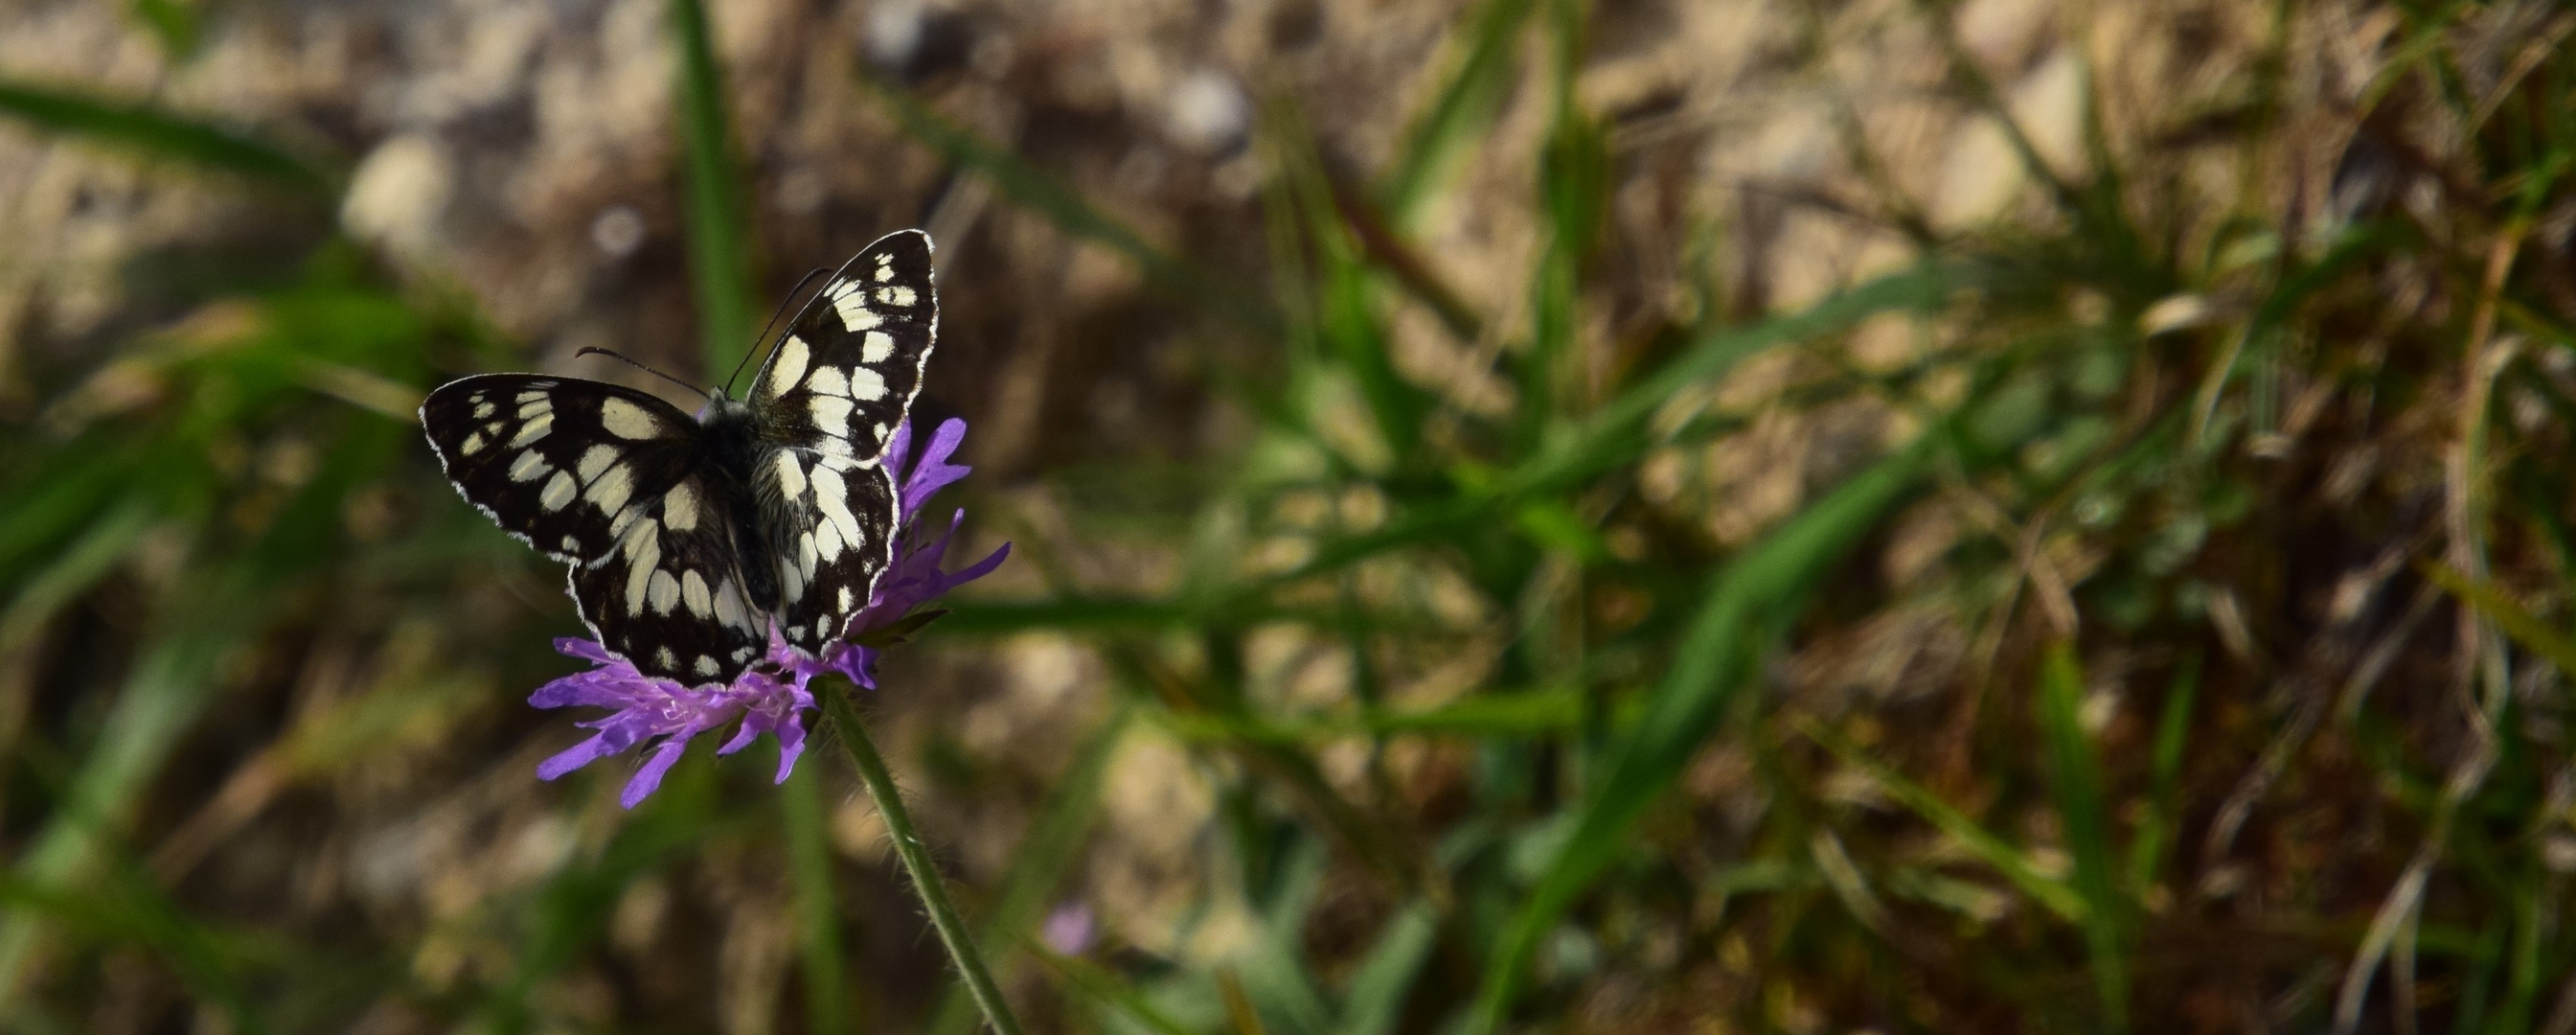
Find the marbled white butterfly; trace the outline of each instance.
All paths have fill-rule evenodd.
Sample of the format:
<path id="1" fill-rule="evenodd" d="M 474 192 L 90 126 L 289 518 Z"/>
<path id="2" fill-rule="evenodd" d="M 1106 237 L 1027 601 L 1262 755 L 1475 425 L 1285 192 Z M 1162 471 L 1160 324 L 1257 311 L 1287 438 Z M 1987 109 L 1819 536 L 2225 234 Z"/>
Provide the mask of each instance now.
<path id="1" fill-rule="evenodd" d="M 694 684 L 731 681 L 765 651 L 774 625 L 788 643 L 811 653 L 842 633 L 892 559 L 897 487 L 881 460 L 893 431 L 905 421 L 937 334 L 931 239 L 915 229 L 884 236 L 850 259 L 808 303 L 765 359 L 743 401 L 720 389 L 696 418 L 648 393 L 598 381 L 526 374 L 483 374 L 451 382 L 430 393 L 420 411 L 428 437 L 458 493 L 509 532 L 552 558 L 570 562 L 569 590 L 596 639 L 646 673 Z"/>

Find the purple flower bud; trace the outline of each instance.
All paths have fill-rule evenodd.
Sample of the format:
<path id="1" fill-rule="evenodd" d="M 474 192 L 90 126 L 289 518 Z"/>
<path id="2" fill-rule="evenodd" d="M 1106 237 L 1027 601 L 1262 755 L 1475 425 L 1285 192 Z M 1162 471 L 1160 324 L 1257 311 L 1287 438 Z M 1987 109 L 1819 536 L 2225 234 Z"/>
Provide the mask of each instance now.
<path id="1" fill-rule="evenodd" d="M 1077 901 L 1069 901 L 1058 906 L 1048 915 L 1041 928 L 1041 941 L 1050 949 L 1060 955 L 1079 955 L 1091 946 L 1095 932 L 1095 920 L 1093 912 L 1087 904 Z"/>
<path id="2" fill-rule="evenodd" d="M 773 630 L 767 656 L 728 685 L 684 686 L 673 680 L 648 677 L 595 642 L 570 637 L 555 641 L 560 653 L 594 662 L 594 668 L 550 681 L 531 695 L 530 704 L 541 709 L 587 706 L 613 709 L 608 715 L 577 724 L 596 731 L 589 739 L 540 763 L 539 778 L 551 781 L 602 758 L 647 745 L 650 752 L 620 797 L 629 809 L 651 794 L 696 736 L 734 724 L 734 733 L 718 750 L 719 756 L 735 753 L 766 732 L 782 747 L 776 782 L 787 780 L 805 744 L 804 713 L 816 706 L 806 684 L 821 672 L 838 672 L 873 690 L 877 649 L 851 642 L 894 625 L 919 606 L 994 570 L 1008 556 L 1008 543 L 966 568 L 949 573 L 940 567 L 964 511 L 958 510 L 934 540 L 925 541 L 915 513 L 934 493 L 964 477 L 971 468 L 947 462 L 962 441 L 967 423 L 954 417 L 942 423 L 917 461 L 911 457 L 909 427 L 895 430 L 884 458 L 902 476 L 894 562 L 879 578 L 868 605 L 853 616 L 842 640 L 828 644 L 819 659 L 788 645 Z"/>

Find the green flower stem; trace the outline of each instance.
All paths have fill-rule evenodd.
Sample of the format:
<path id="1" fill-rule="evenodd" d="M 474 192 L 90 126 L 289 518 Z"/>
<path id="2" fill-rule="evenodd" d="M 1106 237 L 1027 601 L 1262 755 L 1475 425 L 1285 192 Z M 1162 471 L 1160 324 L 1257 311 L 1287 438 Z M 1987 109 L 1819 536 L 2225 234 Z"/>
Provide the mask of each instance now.
<path id="1" fill-rule="evenodd" d="M 815 680 L 816 697 L 839 736 L 891 835 L 894 846 L 940 937 L 991 1027 L 1000 1035 L 1021 1035 L 1021 1030 L 977 950 L 975 942 L 947 898 L 940 874 L 916 833 L 897 786 L 884 761 L 865 731 L 850 700 L 848 681 L 836 677 Z"/>

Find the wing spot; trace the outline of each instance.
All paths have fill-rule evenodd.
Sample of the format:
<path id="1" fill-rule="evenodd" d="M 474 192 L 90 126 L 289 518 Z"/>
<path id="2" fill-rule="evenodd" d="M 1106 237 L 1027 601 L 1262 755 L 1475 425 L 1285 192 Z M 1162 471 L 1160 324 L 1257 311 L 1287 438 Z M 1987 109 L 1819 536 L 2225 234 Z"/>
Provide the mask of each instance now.
<path id="1" fill-rule="evenodd" d="M 910 307 L 917 302 L 917 294 L 912 288 L 903 286 L 892 286 L 878 289 L 875 294 L 880 303 L 901 307 Z"/>
<path id="2" fill-rule="evenodd" d="M 655 570 L 649 575 L 648 588 L 649 602 L 655 614 L 668 615 L 679 604 L 682 593 L 680 582 L 667 571 Z"/>
<path id="3" fill-rule="evenodd" d="M 773 396 L 784 395 L 793 388 L 804 375 L 810 356 L 809 346 L 798 336 L 791 333 L 780 346 L 773 361 L 770 391 Z"/>
<path id="4" fill-rule="evenodd" d="M 820 555 L 820 549 L 815 532 L 807 531 L 800 535 L 797 545 L 797 562 L 800 567 L 800 574 L 805 579 L 810 580 L 814 577 Z"/>
<path id="5" fill-rule="evenodd" d="M 539 502 L 543 509 L 550 512 L 562 509 L 574 499 L 577 491 L 570 472 L 557 471 L 541 490 Z"/>
<path id="6" fill-rule="evenodd" d="M 827 468 L 821 468 L 814 471 L 813 480 L 818 503 L 827 518 L 839 526 L 837 530 L 846 542 L 855 543 L 862 542 L 859 522 L 849 507 L 847 488 L 840 474 Z"/>
<path id="7" fill-rule="evenodd" d="M 618 463 L 608 468 L 598 479 L 591 483 L 584 496 L 604 514 L 615 514 L 625 506 L 632 491 L 632 479 L 628 464 Z"/>
<path id="8" fill-rule="evenodd" d="M 695 670 L 699 676 L 711 678 L 717 675 L 720 670 L 720 665 L 712 656 L 702 655 L 697 659 Z"/>
<path id="9" fill-rule="evenodd" d="M 713 606 L 718 621 L 727 626 L 753 631 L 737 586 L 728 578 L 721 582 L 714 596 Z"/>
<path id="10" fill-rule="evenodd" d="M 851 400 L 837 396 L 817 395 L 811 398 L 809 405 L 814 424 L 827 435 L 847 437 L 849 419 L 853 404 Z M 872 373 L 861 368 L 858 373 L 868 375 Z M 880 395 L 883 388 L 880 382 Z"/>
<path id="11" fill-rule="evenodd" d="M 806 490 L 806 478 L 800 465 L 792 453 L 782 450 L 776 454 L 775 467 L 781 493 L 790 500 L 800 498 Z"/>
<path id="12" fill-rule="evenodd" d="M 476 404 L 473 411 L 473 420 L 483 420 L 492 417 L 498 408 L 495 404 L 478 395 L 474 400 Z"/>
<path id="13" fill-rule="evenodd" d="M 660 668 L 665 671 L 677 669 L 676 657 L 668 646 L 658 647 L 655 656 Z"/>
<path id="14" fill-rule="evenodd" d="M 577 553 L 580 549 L 578 539 L 570 535 L 562 537 L 561 544 L 564 551 Z"/>
<path id="15" fill-rule="evenodd" d="M 818 524 L 812 533 L 816 552 L 824 562 L 836 561 L 845 543 L 834 522 L 826 521 Z"/>
<path id="16" fill-rule="evenodd" d="M 851 396 L 860 401 L 875 401 L 883 399 L 887 394 L 887 385 L 883 377 L 875 370 L 862 367 L 854 369 L 850 390 Z"/>
<path id="17" fill-rule="evenodd" d="M 552 413 L 552 403 L 542 397 L 536 401 L 524 403 L 518 409 L 516 414 L 519 419 L 529 420 Z"/>
<path id="18" fill-rule="evenodd" d="M 855 602 L 853 590 L 847 586 L 842 586 L 838 592 L 839 607 L 842 613 L 846 614 L 852 611 Z"/>
<path id="19" fill-rule="evenodd" d="M 693 530 L 696 526 L 699 514 L 699 505 L 695 491 L 688 482 L 682 482 L 668 491 L 664 498 L 664 521 L 673 532 L 685 532 Z"/>
<path id="20" fill-rule="evenodd" d="M 737 663 L 745 662 L 753 655 L 753 649 L 747 646 L 738 648 L 732 653 L 732 659 Z"/>
<path id="21" fill-rule="evenodd" d="M 620 453 L 616 447 L 603 444 L 589 446 L 577 463 L 577 474 L 584 483 L 595 482 Z"/>
<path id="22" fill-rule="evenodd" d="M 519 392 L 516 396 L 514 401 L 523 404 L 541 402 L 547 400 L 547 392 L 541 388 Z"/>
<path id="23" fill-rule="evenodd" d="M 714 609 L 710 591 L 703 578 L 695 569 L 684 572 L 680 582 L 682 599 L 690 613 L 702 618 L 712 616 Z"/>
<path id="24" fill-rule="evenodd" d="M 460 446 L 460 455 L 470 456 L 480 451 L 485 446 L 485 440 L 482 432 L 478 430 L 470 434 Z"/>
<path id="25" fill-rule="evenodd" d="M 644 408 L 624 399 L 610 398 L 603 402 L 601 409 L 601 420 L 604 427 L 613 434 L 631 440 L 642 440 L 656 437 L 662 433 L 661 422 Z"/>
<path id="26" fill-rule="evenodd" d="M 854 332 L 867 330 L 881 326 L 884 317 L 868 307 L 863 292 L 853 292 L 834 299 L 834 307 L 847 330 Z"/>
<path id="27" fill-rule="evenodd" d="M 860 361 L 870 364 L 882 363 L 892 356 L 894 345 L 892 336 L 883 331 L 870 331 L 864 336 Z"/>
<path id="28" fill-rule="evenodd" d="M 544 457 L 532 449 L 519 453 L 508 470 L 508 474 L 513 482 L 529 482 L 543 477 L 554 470 Z"/>
<path id="29" fill-rule="evenodd" d="M 511 439 L 508 445 L 512 448 L 523 448 L 545 437 L 551 430 L 552 413 L 540 414 L 526 422 Z"/>
<path id="30" fill-rule="evenodd" d="M 840 396 L 848 396 L 848 379 L 839 368 L 825 366 L 816 368 L 808 380 L 807 385 L 810 391 L 821 394 Z"/>
<path id="31" fill-rule="evenodd" d="M 781 557 L 778 562 L 781 578 L 781 600 L 790 604 L 802 598 L 804 585 L 802 576 L 792 558 Z"/>
<path id="32" fill-rule="evenodd" d="M 658 523 L 648 519 L 637 522 L 630 530 L 624 545 L 629 568 L 625 591 L 627 611 L 630 616 L 641 616 L 649 581 L 660 558 L 658 539 Z"/>

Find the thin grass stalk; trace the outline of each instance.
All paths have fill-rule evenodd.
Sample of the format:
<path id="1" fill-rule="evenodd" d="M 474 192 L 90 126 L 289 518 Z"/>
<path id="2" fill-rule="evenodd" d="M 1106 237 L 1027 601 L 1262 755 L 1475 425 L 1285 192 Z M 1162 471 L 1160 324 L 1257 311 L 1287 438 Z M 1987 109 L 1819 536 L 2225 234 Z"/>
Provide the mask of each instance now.
<path id="1" fill-rule="evenodd" d="M 794 774 L 781 788 L 780 803 L 788 845 L 800 930 L 806 999 L 806 1029 L 815 1033 L 844 1033 L 852 1030 L 843 980 L 843 954 L 839 936 L 837 900 L 832 883 L 832 856 L 826 833 L 826 812 L 814 767 L 809 766 Z"/>
<path id="2" fill-rule="evenodd" d="M 689 253 L 706 375 L 710 380 L 731 370 L 750 346 L 746 339 L 753 331 L 750 304 L 750 224 L 745 212 L 740 172 L 731 148 L 721 68 L 717 62 L 705 11 L 699 0 L 672 0 L 669 13 L 680 56 L 680 127 L 685 146 Z"/>
<path id="3" fill-rule="evenodd" d="M 1022 1031 L 985 964 L 971 934 L 948 899 L 941 876 L 923 844 L 902 800 L 900 789 L 865 730 L 849 698 L 849 682 L 836 676 L 815 681 L 816 697 L 849 756 L 886 827 L 896 851 L 942 942 L 991 1028 L 1000 1035 L 1020 1035 Z"/>

